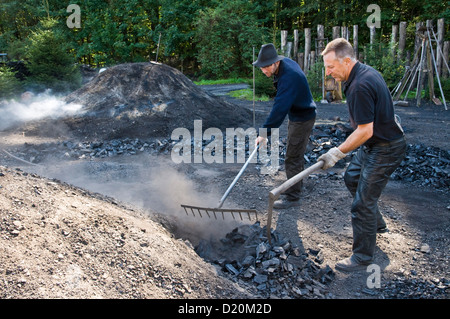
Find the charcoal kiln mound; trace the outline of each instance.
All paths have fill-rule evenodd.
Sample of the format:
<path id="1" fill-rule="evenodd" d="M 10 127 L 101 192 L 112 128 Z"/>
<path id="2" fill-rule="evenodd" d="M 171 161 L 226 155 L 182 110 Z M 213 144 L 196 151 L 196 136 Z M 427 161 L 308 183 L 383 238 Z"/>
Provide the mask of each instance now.
<path id="1" fill-rule="evenodd" d="M 230 103 L 220 98 L 211 95 L 196 85 L 179 71 L 164 64 L 150 63 L 127 63 L 108 68 L 82 87 L 65 97 L 65 102 L 83 105 L 81 116 L 71 118 L 64 121 L 75 134 L 85 137 L 98 137 L 106 139 L 112 139 L 120 137 L 140 138 L 157 137 L 169 137 L 175 128 L 186 128 L 191 131 L 194 127 L 194 120 L 202 120 L 203 128 L 217 128 L 224 130 L 229 127 L 241 127 L 245 129 L 250 126 L 252 116 L 249 110 Z"/>

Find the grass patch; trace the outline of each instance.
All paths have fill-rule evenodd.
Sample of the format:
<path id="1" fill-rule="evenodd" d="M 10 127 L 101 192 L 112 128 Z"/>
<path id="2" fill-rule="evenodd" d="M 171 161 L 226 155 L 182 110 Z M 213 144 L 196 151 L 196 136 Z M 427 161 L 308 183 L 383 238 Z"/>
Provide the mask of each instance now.
<path id="1" fill-rule="evenodd" d="M 232 84 L 242 84 L 240 83 L 252 84 L 252 79 L 235 78 L 231 78 L 229 79 L 209 80 L 205 80 L 195 81 L 193 82 L 197 85 L 213 85 Z"/>
<path id="2" fill-rule="evenodd" d="M 251 89 L 244 89 L 240 90 L 234 91 L 228 93 L 228 95 L 234 98 L 242 99 L 252 101 L 253 99 L 253 90 Z M 268 101 L 271 99 L 266 95 L 262 95 L 258 96 L 255 96 L 255 101 Z"/>

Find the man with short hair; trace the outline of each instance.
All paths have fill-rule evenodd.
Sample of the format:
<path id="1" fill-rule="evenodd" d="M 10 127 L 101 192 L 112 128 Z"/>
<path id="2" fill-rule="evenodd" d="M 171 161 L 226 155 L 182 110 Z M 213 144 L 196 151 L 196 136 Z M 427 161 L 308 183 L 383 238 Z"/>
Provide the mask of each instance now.
<path id="1" fill-rule="evenodd" d="M 279 128 L 287 116 L 289 117 L 287 149 L 285 156 L 285 166 L 286 174 L 288 179 L 296 175 L 304 169 L 304 155 L 315 120 L 316 114 L 316 106 L 313 100 L 306 77 L 298 64 L 294 61 L 278 54 L 273 44 L 267 44 L 262 46 L 257 59 L 253 64 L 257 67 L 268 77 L 274 77 L 274 84 L 277 90 L 272 109 L 263 126 L 267 131 L 267 136 L 271 136 L 271 129 L 275 128 Z M 299 205 L 300 196 L 302 187 L 302 181 L 290 187 L 283 195 L 282 198 L 274 203 L 274 208 L 282 209 Z M 258 144 L 265 141 L 265 137 L 259 135 L 255 143 Z"/>
<path id="2" fill-rule="evenodd" d="M 344 39 L 340 38 L 330 42 L 322 53 L 326 74 L 331 76 L 338 81 L 344 81 L 344 92 L 346 96 L 350 117 L 350 121 L 354 129 L 353 133 L 341 144 L 319 157 L 317 161 L 324 160 L 324 170 L 334 166 L 336 162 L 345 157 L 347 153 L 359 148 L 346 170 L 344 177 L 345 184 L 353 197 L 351 212 L 353 235 L 352 256 L 341 261 L 336 264 L 336 269 L 344 271 L 353 271 L 366 269 L 367 265 L 373 262 L 377 233 L 387 231 L 386 224 L 378 208 L 378 200 L 391 175 L 403 160 L 406 149 L 406 143 L 403 131 L 396 119 L 391 95 L 383 78 L 375 69 L 359 62 L 355 59 L 353 48 L 349 42 Z"/>

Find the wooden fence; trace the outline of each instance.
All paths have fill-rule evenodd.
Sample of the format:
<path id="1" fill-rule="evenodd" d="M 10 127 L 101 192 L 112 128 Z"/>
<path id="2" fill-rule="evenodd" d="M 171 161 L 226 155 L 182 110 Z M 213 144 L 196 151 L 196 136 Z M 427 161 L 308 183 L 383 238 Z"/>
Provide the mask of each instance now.
<path id="1" fill-rule="evenodd" d="M 303 70 L 307 73 L 315 62 L 320 58 L 320 54 L 323 50 L 328 42 L 341 36 L 351 42 L 355 50 L 355 55 L 358 60 L 364 61 L 364 51 L 360 49 L 360 45 L 358 41 L 358 37 L 359 25 L 354 25 L 350 28 L 346 26 L 333 26 L 331 32 L 331 39 L 327 36 L 324 25 L 317 25 L 317 36 L 312 44 L 312 35 L 311 28 L 304 28 L 304 48 L 303 52 L 299 52 L 299 30 L 293 30 L 293 42 L 288 42 L 288 31 L 284 30 L 281 31 L 281 51 L 284 55 L 297 61 Z M 398 47 L 397 58 L 399 62 L 406 58 L 406 64 L 409 65 L 411 58 L 415 56 L 417 51 L 421 49 L 421 33 L 425 24 L 422 22 L 416 23 L 416 31 L 414 39 L 407 39 L 407 22 L 400 22 L 399 25 L 392 25 L 391 39 L 392 47 Z M 444 19 L 437 19 L 437 40 L 433 49 L 436 59 L 437 74 L 444 79 L 449 76 L 448 68 L 449 60 L 449 41 L 444 41 Z M 377 30 L 375 27 L 370 27 L 370 45 L 375 42 Z M 405 49 L 408 40 L 414 41 L 414 52 Z M 434 33 L 435 28 L 432 20 L 427 20 L 426 26 L 431 27 Z M 352 37 L 349 36 L 352 31 Z"/>

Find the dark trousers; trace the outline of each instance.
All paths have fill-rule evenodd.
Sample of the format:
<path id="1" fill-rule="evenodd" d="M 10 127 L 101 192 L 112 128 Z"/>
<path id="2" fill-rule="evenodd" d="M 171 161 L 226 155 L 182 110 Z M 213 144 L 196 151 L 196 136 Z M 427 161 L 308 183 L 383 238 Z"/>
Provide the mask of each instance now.
<path id="1" fill-rule="evenodd" d="M 387 226 L 386 225 L 378 208 L 378 201 L 391 175 L 403 160 L 406 150 L 406 143 L 404 138 L 388 143 L 380 143 L 370 147 L 362 145 L 352 159 L 345 173 L 344 178 L 345 183 L 353 198 L 353 202 L 351 208 L 351 216 L 353 231 L 353 254 L 352 258 L 359 263 L 364 264 L 369 264 L 373 259 L 375 249 L 377 229 Z"/>
<path id="2" fill-rule="evenodd" d="M 304 170 L 304 156 L 311 132 L 315 122 L 315 118 L 304 122 L 295 122 L 289 121 L 288 126 L 288 133 L 287 148 L 285 158 L 285 167 L 287 179 L 289 179 Z M 288 200 L 296 200 L 300 199 L 302 187 L 302 180 L 288 189 L 285 193 Z"/>

